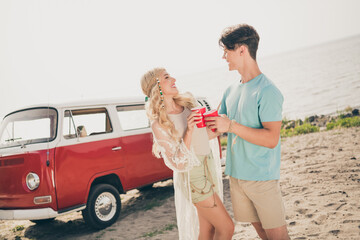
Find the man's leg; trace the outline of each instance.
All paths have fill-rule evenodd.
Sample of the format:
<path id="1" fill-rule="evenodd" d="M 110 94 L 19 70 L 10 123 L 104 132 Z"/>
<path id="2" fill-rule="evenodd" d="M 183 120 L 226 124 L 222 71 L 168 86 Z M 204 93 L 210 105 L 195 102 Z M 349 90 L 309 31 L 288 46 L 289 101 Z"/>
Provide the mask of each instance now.
<path id="1" fill-rule="evenodd" d="M 239 222 L 250 222 L 254 224 L 255 222 L 255 228 L 258 232 L 259 235 L 262 239 L 266 239 L 266 235 L 264 231 L 261 227 L 257 227 L 261 225 L 260 220 L 256 212 L 256 210 L 253 203 L 252 202 L 245 193 L 242 188 L 242 185 L 247 182 L 246 181 L 237 179 L 230 176 L 229 183 L 230 181 L 230 189 L 231 199 L 234 215 L 234 219 Z M 261 235 L 260 236 L 259 232 L 262 229 L 263 234 Z M 261 236 L 265 236 L 265 238 L 262 238 Z"/>
<path id="2" fill-rule="evenodd" d="M 262 226 L 261 222 L 252 222 L 252 224 L 254 227 L 258 235 L 262 240 L 267 240 L 267 238 L 268 240 L 267 235 L 265 231 L 262 227 Z"/>
<path id="3" fill-rule="evenodd" d="M 287 227 L 286 225 L 280 227 L 271 229 L 265 229 L 266 234 L 269 240 L 289 240 L 288 232 Z"/>
<path id="4" fill-rule="evenodd" d="M 285 225 L 281 227 L 270 229 L 263 229 L 261 222 L 253 222 L 252 224 L 257 232 L 259 237 L 263 240 L 287 240 L 291 239 L 289 238 L 287 229 L 286 225 Z"/>
<path id="5" fill-rule="evenodd" d="M 261 223 L 255 222 L 253 225 L 259 235 L 263 239 L 276 240 L 289 239 L 286 225 L 285 216 L 285 211 L 278 180 L 272 180 L 268 181 L 262 181 L 252 182 L 250 181 L 244 185 L 244 191 L 249 197 L 253 203 L 255 207 Z M 264 238 L 264 233 L 266 233 L 266 237 Z"/>

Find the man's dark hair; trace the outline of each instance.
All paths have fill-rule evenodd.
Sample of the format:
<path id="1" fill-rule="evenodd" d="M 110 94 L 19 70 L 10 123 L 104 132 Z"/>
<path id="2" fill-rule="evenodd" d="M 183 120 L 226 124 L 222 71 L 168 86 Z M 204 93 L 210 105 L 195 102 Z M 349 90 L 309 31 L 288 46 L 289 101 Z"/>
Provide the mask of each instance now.
<path id="1" fill-rule="evenodd" d="M 219 40 L 219 45 L 224 48 L 224 47 L 229 50 L 234 50 L 241 46 L 242 45 L 246 45 L 248 48 L 251 57 L 255 60 L 256 60 L 256 53 L 257 51 L 260 38 L 257 32 L 252 26 L 245 24 L 237 24 L 239 25 L 232 26 L 225 29 L 222 34 L 220 39 Z"/>

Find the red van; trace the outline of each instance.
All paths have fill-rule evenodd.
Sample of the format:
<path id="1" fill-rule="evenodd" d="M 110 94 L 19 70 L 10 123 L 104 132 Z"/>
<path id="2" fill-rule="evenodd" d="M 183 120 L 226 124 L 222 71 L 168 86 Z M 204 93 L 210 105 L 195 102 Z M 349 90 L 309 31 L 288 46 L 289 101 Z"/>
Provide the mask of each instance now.
<path id="1" fill-rule="evenodd" d="M 82 210 L 84 221 L 92 227 L 99 229 L 106 228 L 115 222 L 119 216 L 121 207 L 120 195 L 130 190 L 151 184 L 155 182 L 172 178 L 172 171 L 166 167 L 162 160 L 155 158 L 152 154 L 152 135 L 148 119 L 145 112 L 143 99 L 135 98 L 51 105 L 41 105 L 29 107 L 12 112 L 5 116 L 0 126 L 0 219 L 28 219 L 36 222 L 49 220 L 63 214 Z M 199 103 L 210 110 L 209 105 L 205 99 L 198 99 Z"/>

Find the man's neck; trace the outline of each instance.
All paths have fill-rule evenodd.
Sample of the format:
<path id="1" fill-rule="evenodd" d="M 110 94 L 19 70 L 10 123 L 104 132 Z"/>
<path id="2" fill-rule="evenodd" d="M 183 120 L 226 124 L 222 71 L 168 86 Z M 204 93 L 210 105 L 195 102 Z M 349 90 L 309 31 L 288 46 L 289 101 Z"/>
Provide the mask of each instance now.
<path id="1" fill-rule="evenodd" d="M 238 72 L 240 73 L 241 77 L 241 82 L 244 83 L 248 82 L 253 79 L 257 76 L 261 74 L 261 72 L 256 62 L 257 61 L 250 61 L 244 66 L 243 70 L 240 70 L 239 68 Z"/>

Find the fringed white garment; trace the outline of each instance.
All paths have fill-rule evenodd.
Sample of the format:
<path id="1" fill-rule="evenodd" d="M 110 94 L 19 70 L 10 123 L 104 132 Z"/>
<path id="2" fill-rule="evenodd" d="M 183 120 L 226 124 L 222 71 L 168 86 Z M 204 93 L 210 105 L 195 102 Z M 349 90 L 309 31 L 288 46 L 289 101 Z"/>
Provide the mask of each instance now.
<path id="1" fill-rule="evenodd" d="M 161 127 L 157 121 L 152 122 L 152 128 L 154 139 L 156 153 L 157 157 L 162 157 L 166 166 L 173 170 L 173 177 L 174 195 L 177 221 L 178 231 L 180 240 L 193 240 L 198 239 L 199 229 L 199 223 L 196 208 L 192 202 L 191 198 L 190 179 L 189 171 L 195 166 L 199 166 L 201 164 L 194 152 L 193 147 L 189 150 L 184 143 L 182 137 L 179 143 L 174 141 L 166 131 Z M 221 201 L 223 201 L 223 191 L 222 176 L 219 145 L 217 137 L 209 142 L 214 159 L 216 172 L 218 191 Z"/>

